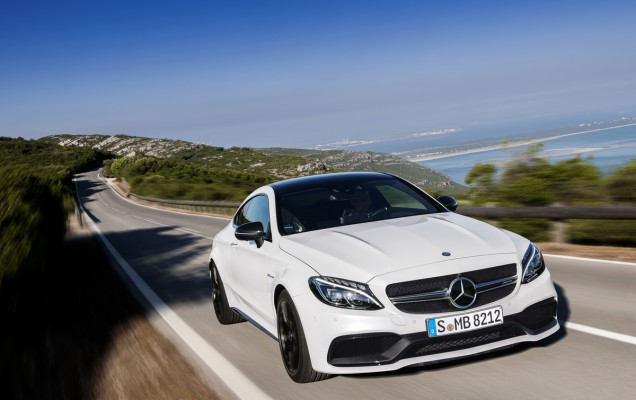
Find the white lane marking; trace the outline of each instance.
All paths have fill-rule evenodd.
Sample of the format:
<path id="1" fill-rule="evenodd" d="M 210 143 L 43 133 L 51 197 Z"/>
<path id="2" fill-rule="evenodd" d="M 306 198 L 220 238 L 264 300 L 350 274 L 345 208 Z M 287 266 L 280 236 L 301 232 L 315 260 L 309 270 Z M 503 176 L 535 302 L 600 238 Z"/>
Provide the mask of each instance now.
<path id="1" fill-rule="evenodd" d="M 95 232 L 122 269 L 155 310 L 162 318 L 220 379 L 241 399 L 267 399 L 271 398 L 212 346 L 208 343 L 169 307 L 131 267 L 106 238 L 85 211 L 82 203 L 82 209 L 94 232 Z"/>
<path id="2" fill-rule="evenodd" d="M 178 230 L 191 233 L 196 234 L 200 236 L 203 234 L 199 231 L 193 229 L 187 228 L 179 228 Z"/>
<path id="3" fill-rule="evenodd" d="M 192 235 L 207 239 L 211 241 L 215 240 L 212 237 L 206 236 L 195 230 L 191 230 L 186 228 L 175 228 L 175 230 L 179 231 Z"/>
<path id="4" fill-rule="evenodd" d="M 592 262 L 608 264 L 636 267 L 636 263 L 610 260 L 598 259 L 578 257 L 561 255 L 549 254 L 544 253 L 544 256 L 579 261 Z"/>
<path id="5" fill-rule="evenodd" d="M 203 235 L 196 231 L 187 229 L 188 228 L 174 228 L 174 230 L 182 232 L 187 234 L 196 236 L 213 241 L 213 238 L 208 236 Z"/>
<path id="6" fill-rule="evenodd" d="M 186 228 L 173 228 L 174 230 L 193 235 L 203 238 L 211 240 L 213 240 L 213 238 L 208 236 L 206 236 L 195 230 L 190 229 Z M 151 219 L 139 218 L 144 221 L 165 227 L 169 227 L 171 225 L 167 225 L 159 222 L 155 220 Z"/>
<path id="7" fill-rule="evenodd" d="M 184 228 L 174 228 L 174 230 L 201 237 L 205 239 L 209 239 L 212 240 L 212 238 L 204 235 L 200 232 L 196 230 L 192 229 Z M 156 225 L 163 226 L 171 226 L 160 222 L 155 219 L 149 218 L 143 218 L 135 215 L 131 215 L 131 217 L 139 219 L 143 221 L 149 222 Z M 119 210 L 109 205 L 107 206 L 112 210 L 119 212 L 123 214 L 128 214 Z M 153 210 L 157 210 L 155 207 Z"/>
<path id="8" fill-rule="evenodd" d="M 588 326 L 567 321 L 560 321 L 568 329 L 570 329 L 586 333 L 593 335 L 602 337 L 626 343 L 633 345 L 636 345 L 636 337 L 605 330 Z"/>
<path id="9" fill-rule="evenodd" d="M 162 223 L 152 219 L 142 218 L 140 218 L 144 221 L 157 225 L 165 227 L 170 226 Z"/>
<path id="10" fill-rule="evenodd" d="M 95 195 L 97 196 L 97 198 L 106 206 L 117 212 L 122 214 L 127 215 L 127 212 L 120 210 L 114 207 L 112 204 L 105 201 L 104 200 L 100 195 L 99 193 Z"/>

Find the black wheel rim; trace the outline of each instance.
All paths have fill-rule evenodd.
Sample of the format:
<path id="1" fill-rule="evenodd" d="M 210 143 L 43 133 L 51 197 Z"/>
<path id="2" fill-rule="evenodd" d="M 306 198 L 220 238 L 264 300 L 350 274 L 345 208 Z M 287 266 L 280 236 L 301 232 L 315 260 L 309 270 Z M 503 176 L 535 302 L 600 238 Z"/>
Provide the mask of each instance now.
<path id="1" fill-rule="evenodd" d="M 219 316 L 221 312 L 221 292 L 219 278 L 217 270 L 214 266 L 210 271 L 210 276 L 212 289 L 212 293 L 213 303 L 216 315 Z"/>
<path id="2" fill-rule="evenodd" d="M 290 304 L 286 301 L 283 300 L 279 307 L 279 311 L 277 316 L 279 341 L 282 356 L 286 367 L 289 372 L 293 374 L 298 370 L 299 362 L 299 344 L 297 323 L 296 323 Z"/>

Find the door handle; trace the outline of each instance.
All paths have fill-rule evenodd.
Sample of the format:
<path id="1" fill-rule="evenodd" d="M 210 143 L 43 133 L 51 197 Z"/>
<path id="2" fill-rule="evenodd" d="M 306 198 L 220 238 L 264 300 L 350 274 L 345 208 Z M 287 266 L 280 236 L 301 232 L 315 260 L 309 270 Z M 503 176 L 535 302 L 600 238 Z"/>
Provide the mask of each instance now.
<path id="1" fill-rule="evenodd" d="M 238 247 L 238 243 L 234 242 L 233 242 L 229 245 L 233 248 L 237 248 Z"/>

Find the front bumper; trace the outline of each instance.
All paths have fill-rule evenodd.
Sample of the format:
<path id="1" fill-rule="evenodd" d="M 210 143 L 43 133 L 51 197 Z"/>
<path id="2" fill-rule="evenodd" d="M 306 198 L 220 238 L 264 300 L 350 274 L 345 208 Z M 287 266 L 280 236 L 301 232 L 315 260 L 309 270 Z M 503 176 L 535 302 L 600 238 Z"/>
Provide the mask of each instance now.
<path id="1" fill-rule="evenodd" d="M 556 318 L 557 303 L 555 299 L 547 299 L 527 308 L 523 312 L 504 317 L 504 324 L 469 332 L 440 337 L 430 338 L 426 332 L 403 335 L 392 333 L 376 333 L 340 336 L 333 340 L 329 349 L 327 360 L 329 364 L 338 367 L 363 366 L 371 366 L 391 364 L 401 360 L 423 356 L 427 356 L 451 351 L 468 349 L 478 346 L 494 343 L 513 338 L 528 335 L 535 336 L 559 325 Z"/>
<path id="2" fill-rule="evenodd" d="M 489 307 L 498 305 L 503 307 L 504 323 L 496 326 L 452 335 L 429 338 L 426 331 L 426 319 L 436 316 L 429 314 L 406 314 L 394 308 L 387 298 L 380 298 L 386 308 L 376 311 L 361 311 L 340 309 L 320 303 L 311 292 L 293 298 L 299 311 L 313 368 L 317 371 L 332 374 L 350 374 L 392 371 L 408 366 L 464 357 L 508 347 L 518 343 L 536 341 L 546 338 L 559 330 L 556 313 L 557 297 L 549 272 L 545 271 L 541 276 L 530 284 L 517 286 L 513 294 L 502 300 L 484 306 Z"/>

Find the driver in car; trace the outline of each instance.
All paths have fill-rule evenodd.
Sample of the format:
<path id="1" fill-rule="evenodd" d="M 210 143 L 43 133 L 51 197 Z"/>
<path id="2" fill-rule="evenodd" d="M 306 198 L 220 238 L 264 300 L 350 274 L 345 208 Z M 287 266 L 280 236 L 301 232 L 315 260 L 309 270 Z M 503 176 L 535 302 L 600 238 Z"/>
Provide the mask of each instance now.
<path id="1" fill-rule="evenodd" d="M 365 189 L 360 189 L 355 192 L 356 194 L 350 201 L 352 208 L 344 211 L 342 217 L 363 216 L 369 216 L 372 211 L 371 204 L 371 200 L 368 191 Z"/>

